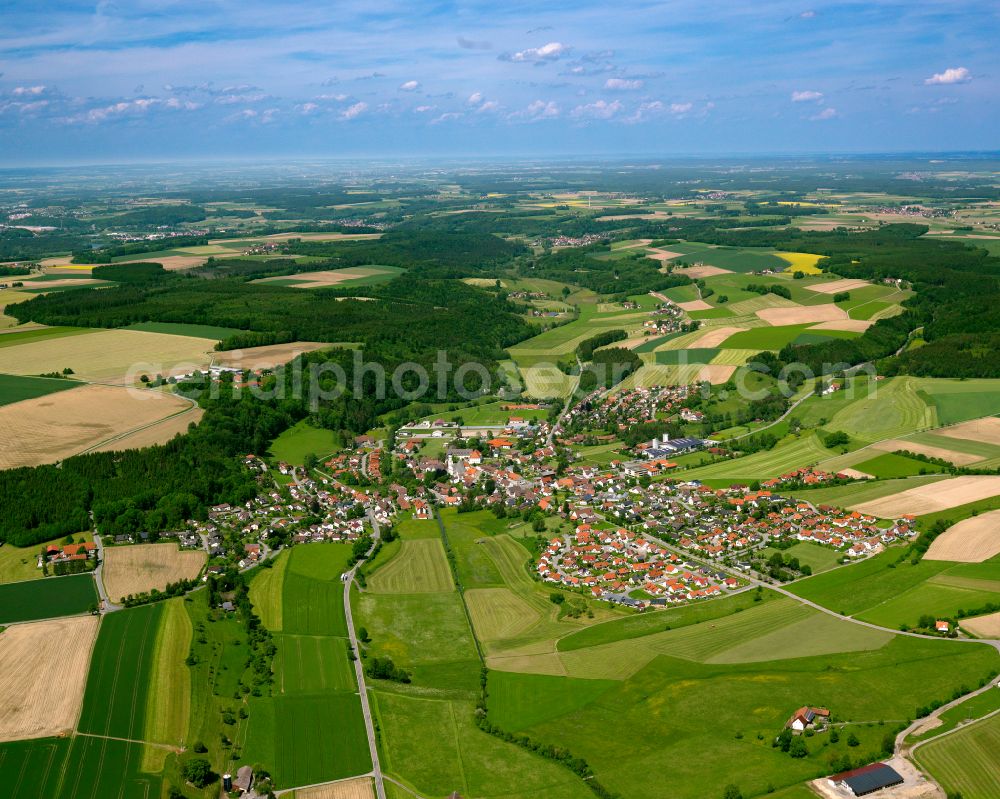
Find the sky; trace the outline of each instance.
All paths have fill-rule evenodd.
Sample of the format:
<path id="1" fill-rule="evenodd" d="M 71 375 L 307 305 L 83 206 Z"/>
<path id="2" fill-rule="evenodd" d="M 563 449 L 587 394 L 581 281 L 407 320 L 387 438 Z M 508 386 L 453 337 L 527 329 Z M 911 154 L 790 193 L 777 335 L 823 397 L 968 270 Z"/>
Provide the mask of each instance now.
<path id="1" fill-rule="evenodd" d="M 0 162 L 6 166 L 227 158 L 644 155 L 1000 150 L 1000 3 L 995 0 L 871 0 L 862 3 L 809 0 L 578 0 L 446 2 L 439 0 L 115 0 L 0 0 Z"/>

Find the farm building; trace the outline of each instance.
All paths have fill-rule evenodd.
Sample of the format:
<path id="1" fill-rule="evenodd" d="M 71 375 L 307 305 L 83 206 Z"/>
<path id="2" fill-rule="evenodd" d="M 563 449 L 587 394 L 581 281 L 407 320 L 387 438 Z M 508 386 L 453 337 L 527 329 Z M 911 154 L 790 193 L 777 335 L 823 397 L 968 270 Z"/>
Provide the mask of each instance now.
<path id="1" fill-rule="evenodd" d="M 807 728 L 815 724 L 818 720 L 823 721 L 829 718 L 830 713 L 828 709 L 816 707 L 804 706 L 796 710 L 786 723 L 786 728 L 798 732 L 802 732 Z"/>
<path id="2" fill-rule="evenodd" d="M 868 766 L 837 774 L 829 777 L 829 781 L 834 788 L 847 788 L 853 795 L 858 797 L 870 795 L 886 788 L 902 785 L 904 781 L 903 777 L 889 765 L 882 763 L 876 763 Z"/>

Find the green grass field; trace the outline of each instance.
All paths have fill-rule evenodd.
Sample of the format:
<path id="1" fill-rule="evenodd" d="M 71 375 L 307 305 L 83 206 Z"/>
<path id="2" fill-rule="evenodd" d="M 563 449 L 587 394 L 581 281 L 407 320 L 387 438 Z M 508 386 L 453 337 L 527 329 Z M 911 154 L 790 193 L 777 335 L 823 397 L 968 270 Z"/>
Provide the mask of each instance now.
<path id="1" fill-rule="evenodd" d="M 401 594 L 446 592 L 454 589 L 450 570 L 441 541 L 437 539 L 424 538 L 416 540 L 403 540 L 400 554 L 383 567 L 368 577 L 368 585 L 370 590 L 375 593 Z"/>
<path id="2" fill-rule="evenodd" d="M 98 596 L 93 576 L 89 573 L 70 576 L 31 580 L 0 585 L 0 623 L 29 621 L 84 613 L 98 604 Z"/>
<path id="3" fill-rule="evenodd" d="M 339 578 L 346 569 L 351 549 L 349 544 L 322 543 L 302 545 L 292 548 L 283 586 L 282 605 L 282 631 L 293 634 L 347 636 L 343 602 L 343 585 Z"/>
<path id="4" fill-rule="evenodd" d="M 937 410 L 937 424 L 948 425 L 984 416 L 1000 413 L 1000 380 L 979 379 L 965 380 L 923 378 L 916 381 L 918 389 Z"/>
<path id="5" fill-rule="evenodd" d="M 274 667 L 277 691 L 281 694 L 319 693 L 328 692 L 356 692 L 356 685 L 352 666 L 347 656 L 346 639 L 330 636 L 306 636 L 285 634 L 278 637 L 278 651 Z"/>
<path id="6" fill-rule="evenodd" d="M 157 638 L 165 605 L 159 603 L 121 611 L 103 616 L 94 650 L 78 730 L 87 733 L 142 741 L 147 725 L 148 700 Z"/>
<path id="7" fill-rule="evenodd" d="M 893 453 L 887 453 L 857 463 L 854 468 L 881 479 L 893 479 L 913 476 L 921 474 L 939 472 L 940 468 L 922 461 Z"/>
<path id="8" fill-rule="evenodd" d="M 334 452 L 342 446 L 339 437 L 334 431 L 310 425 L 306 420 L 302 420 L 282 433 L 270 444 L 269 453 L 273 459 L 296 465 L 303 465 L 307 456 L 311 455 L 322 458 Z"/>
<path id="9" fill-rule="evenodd" d="M 681 472 L 683 479 L 729 479 L 735 482 L 747 482 L 773 477 L 800 467 L 816 464 L 829 456 L 832 452 L 824 447 L 817 435 L 806 432 L 800 437 L 789 437 L 779 442 L 774 449 Z"/>
<path id="10" fill-rule="evenodd" d="M 285 574 L 290 560 L 290 553 L 287 550 L 268 562 L 272 564 L 271 568 L 261 568 L 256 571 L 250 585 L 249 594 L 252 603 L 264 626 L 272 632 L 281 632 L 283 625 L 283 591 Z"/>
<path id="11" fill-rule="evenodd" d="M 77 335 L 83 335 L 95 332 L 96 328 L 55 327 L 42 327 L 25 330 L 19 330 L 0 334 L 0 348 L 14 346 L 22 344 Z"/>
<path id="12" fill-rule="evenodd" d="M 23 401 L 74 388 L 82 384 L 70 379 L 46 378 L 0 374 L 0 407 L 10 404 Z"/>
<path id="13" fill-rule="evenodd" d="M 799 542 L 788 548 L 780 551 L 786 559 L 794 557 L 799 559 L 801 565 L 808 565 L 815 574 L 828 570 L 837 566 L 840 555 L 837 551 L 827 547 L 808 542 Z M 769 547 L 763 551 L 764 557 L 769 557 L 780 550 Z"/>
<path id="14" fill-rule="evenodd" d="M 908 559 L 901 559 L 902 551 L 891 549 L 881 555 L 820 575 L 796 582 L 788 588 L 796 594 L 836 611 L 893 629 L 906 625 L 915 626 L 922 615 L 954 618 L 960 609 L 969 611 L 1000 600 L 1000 566 L 991 562 L 973 565 L 924 560 L 914 564 Z"/>
<path id="15" fill-rule="evenodd" d="M 69 738 L 51 738 L 0 743 L 0 782 L 8 799 L 60 799 L 63 795 L 59 789 L 62 772 L 70 744 Z"/>
<path id="16" fill-rule="evenodd" d="M 579 799 L 589 793 L 577 777 L 564 768 L 479 731 L 474 725 L 471 702 L 431 700 L 381 691 L 376 693 L 378 718 L 383 733 L 384 769 L 424 795 L 444 797 L 457 790 L 462 796 L 489 796 L 516 799 L 544 796 L 548 799 Z M 427 757 L 429 747 L 435 756 Z"/>
<path id="17" fill-rule="evenodd" d="M 119 799 L 146 799 L 159 795 L 163 781 L 158 775 L 142 772 L 141 767 L 149 747 L 121 741 L 81 736 L 75 736 L 72 741 L 67 758 L 61 790 L 59 794 L 60 799 L 93 799 L 97 797 L 113 796 Z"/>
<path id="18" fill-rule="evenodd" d="M 947 698 L 962 681 L 975 680 L 996 668 L 997 654 L 988 648 L 944 642 L 912 640 L 895 637 L 882 647 L 837 654 L 744 663 L 699 663 L 658 653 L 644 668 L 577 709 L 524 728 L 532 738 L 566 748 L 589 761 L 601 783 L 624 796 L 668 795 L 686 799 L 721 796 L 725 785 L 736 782 L 746 796 L 756 796 L 829 773 L 829 757 L 849 752 L 843 736 L 837 745 L 820 735 L 807 740 L 808 757 L 795 761 L 771 747 L 771 740 L 793 710 L 805 702 L 829 707 L 837 721 L 873 722 L 849 727 L 862 742 L 855 754 L 877 752 L 885 734 L 899 728 L 928 697 Z M 612 728 L 643 731 L 642 736 L 611 737 L 606 732 Z M 531 695 L 517 696 L 515 708 L 531 706 Z M 549 690 L 534 696 L 537 704 L 546 704 Z M 790 655 L 796 653 L 794 639 L 783 642 Z M 491 714 L 507 712 L 491 705 Z M 738 774 L 732 770 L 731 763 L 740 763 Z M 757 644 L 763 651 L 766 637 Z"/>
<path id="19" fill-rule="evenodd" d="M 125 329 L 147 332 L 187 336 L 196 338 L 215 339 L 221 341 L 241 333 L 246 332 L 239 329 L 209 325 L 163 322 L 144 322 L 130 325 Z"/>
<path id="20" fill-rule="evenodd" d="M 960 794 L 963 799 L 992 799 L 1000 795 L 1000 763 L 995 756 L 1000 743 L 1000 717 L 994 716 L 989 719 L 969 726 L 924 745 L 915 752 L 914 757 L 918 765 L 925 769 L 948 791 L 955 795 Z"/>
<path id="21" fill-rule="evenodd" d="M 153 649 L 144 731 L 140 740 L 181 746 L 185 743 L 189 727 L 191 698 L 191 673 L 185 662 L 191 647 L 193 627 L 180 597 L 163 603 L 163 607 Z"/>
<path id="22" fill-rule="evenodd" d="M 693 364 L 708 364 L 719 354 L 720 350 L 716 348 L 697 348 L 693 349 L 660 350 L 655 353 L 655 363 L 662 365 Z"/>

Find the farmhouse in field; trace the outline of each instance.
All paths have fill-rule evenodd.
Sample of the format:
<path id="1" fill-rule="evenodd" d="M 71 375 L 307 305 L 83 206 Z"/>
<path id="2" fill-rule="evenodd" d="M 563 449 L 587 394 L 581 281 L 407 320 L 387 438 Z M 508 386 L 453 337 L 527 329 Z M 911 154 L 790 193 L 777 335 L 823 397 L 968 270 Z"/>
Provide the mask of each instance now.
<path id="1" fill-rule="evenodd" d="M 804 706 L 795 711 L 786 723 L 785 727 L 795 732 L 802 732 L 820 721 L 828 720 L 830 714 L 829 710 L 825 708 Z"/>

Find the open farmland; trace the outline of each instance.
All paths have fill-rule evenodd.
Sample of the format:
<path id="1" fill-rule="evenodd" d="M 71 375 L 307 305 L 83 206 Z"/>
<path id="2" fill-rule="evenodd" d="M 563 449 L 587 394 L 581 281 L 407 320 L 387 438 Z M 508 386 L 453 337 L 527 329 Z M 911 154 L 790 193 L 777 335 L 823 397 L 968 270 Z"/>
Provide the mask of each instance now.
<path id="1" fill-rule="evenodd" d="M 208 555 L 202 550 L 182 550 L 174 543 L 113 546 L 106 547 L 103 571 L 103 580 L 109 597 L 114 601 L 129 596 L 148 592 L 153 589 L 164 590 L 168 583 L 196 579 Z"/>
<path id="2" fill-rule="evenodd" d="M 37 374 L 61 371 L 71 367 L 74 376 L 83 380 L 125 383 L 129 376 L 134 380 L 144 373 L 152 375 L 191 371 L 194 367 L 208 363 L 216 340 L 124 329 L 100 331 L 29 341 L 11 347 L 0 347 L 0 372 L 15 374 Z"/>
<path id="3" fill-rule="evenodd" d="M 924 557 L 931 560 L 979 563 L 1000 553 L 1000 510 L 995 510 L 977 516 L 962 520 L 937 537 L 931 544 Z"/>
<path id="4" fill-rule="evenodd" d="M 367 777 L 354 779 L 349 779 L 334 783 L 296 790 L 292 795 L 292 799 L 373 799 L 374 795 L 373 781 Z"/>
<path id="5" fill-rule="evenodd" d="M 64 795 L 58 791 L 70 742 L 67 738 L 48 738 L 4 743 L 0 743 L 0 781 L 3 785 L 8 799 L 63 799 Z"/>
<path id="6" fill-rule="evenodd" d="M 0 717 L 0 741 L 61 735 L 75 727 L 82 702 L 93 643 L 97 635 L 99 619 L 93 615 L 74 618 L 35 622 L 13 626 L 0 634 L 0 674 L 4 675 L 0 688 L 0 705 L 4 709 Z"/>
<path id="7" fill-rule="evenodd" d="M 978 476 L 974 475 L 957 477 L 913 488 L 878 499 L 853 505 L 851 509 L 884 518 L 898 518 L 906 514 L 923 515 L 960 506 L 1000 494 L 1000 476 Z"/>
<path id="8" fill-rule="evenodd" d="M 454 590 L 450 571 L 440 539 L 429 539 L 407 540 L 402 542 L 401 552 L 388 563 L 368 577 L 369 589 L 376 593 L 393 593 L 397 594 L 420 593 L 431 593 Z"/>
<path id="9" fill-rule="evenodd" d="M 157 640 L 165 607 L 162 602 L 108 614 L 103 617 L 91 663 L 78 731 L 91 734 L 141 741 L 147 728 L 148 702 Z M 169 714 L 171 709 L 162 709 Z"/>
<path id="10" fill-rule="evenodd" d="M 311 272 L 301 272 L 293 275 L 260 279 L 255 282 L 305 289 L 325 288 L 329 287 L 370 285 L 390 280 L 406 270 L 398 267 L 380 266 L 367 266 Z"/>
<path id="11" fill-rule="evenodd" d="M 958 439 L 969 440 L 996 445 L 1000 445 L 1000 418 L 992 416 L 965 422 L 936 431 L 937 435 Z"/>
<path id="12" fill-rule="evenodd" d="M 80 385 L 76 381 L 63 379 L 32 377 L 14 375 L 0 374 L 0 407 L 11 404 L 44 396 L 53 393 L 71 389 Z"/>
<path id="13" fill-rule="evenodd" d="M 111 438 L 86 451 L 96 452 L 117 451 L 143 448 L 165 443 L 177 436 L 188 432 L 190 425 L 199 423 L 206 412 L 201 407 L 193 406 L 187 410 L 135 430 Z"/>
<path id="14" fill-rule="evenodd" d="M 22 621 L 29 621 L 81 614 L 97 607 L 98 596 L 93 576 L 89 573 L 70 576 L 31 580 L 0 585 L 0 624 Z"/>
<path id="15" fill-rule="evenodd" d="M 1000 765 L 997 760 L 996 753 L 1000 744 L 1000 716 L 995 715 L 988 719 L 965 727 L 922 746 L 914 752 L 914 759 L 954 796 L 960 795 L 963 799 L 993 799 L 1000 795 Z"/>
<path id="16" fill-rule="evenodd" d="M 156 430 L 157 443 L 168 440 L 178 431 L 167 427 L 156 429 L 152 425 L 189 409 L 191 405 L 188 401 L 170 394 L 151 391 L 140 394 L 121 387 L 98 385 L 85 385 L 66 391 L 7 406 L 0 407 L 0 468 L 11 468 L 55 462 L 108 442 L 114 448 L 125 447 L 125 434 Z"/>
<path id="17" fill-rule="evenodd" d="M 331 348 L 338 345 L 329 343 L 300 341 L 291 343 L 260 346 L 212 353 L 211 362 L 215 365 L 220 366 L 254 370 L 261 369 L 270 369 L 289 362 L 299 355 L 318 350 Z"/>

